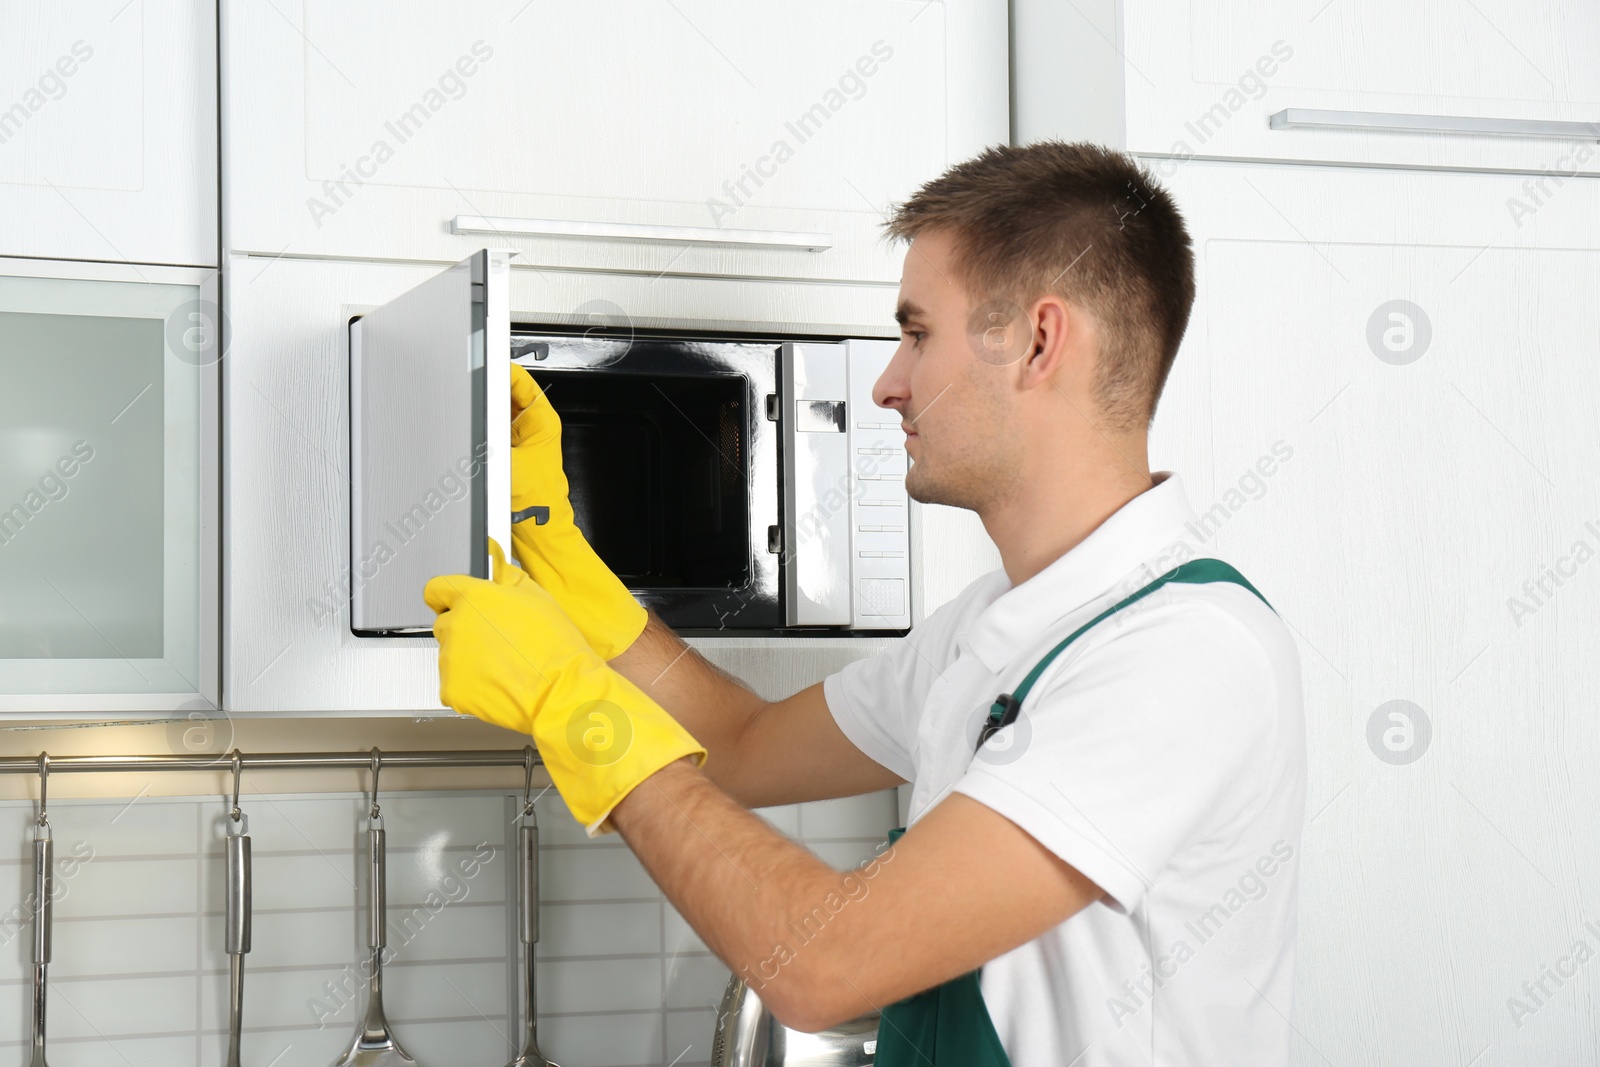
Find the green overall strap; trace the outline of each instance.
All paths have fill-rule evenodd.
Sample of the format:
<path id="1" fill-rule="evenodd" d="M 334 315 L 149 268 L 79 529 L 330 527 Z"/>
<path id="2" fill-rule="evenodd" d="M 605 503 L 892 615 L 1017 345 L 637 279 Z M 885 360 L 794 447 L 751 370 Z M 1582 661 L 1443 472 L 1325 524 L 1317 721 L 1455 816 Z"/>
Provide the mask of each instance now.
<path id="1" fill-rule="evenodd" d="M 981 747 L 994 733 L 1015 721 L 1020 711 L 1022 703 L 1038 679 L 1062 651 L 1085 632 L 1115 613 L 1147 596 L 1168 583 L 1201 584 L 1230 582 L 1249 590 L 1271 609 L 1270 602 L 1236 569 L 1225 562 L 1211 558 L 1202 558 L 1190 561 L 1162 575 L 1147 585 L 1098 614 L 1055 646 L 1041 658 L 1012 693 L 1001 694 L 992 705 L 988 719 L 979 735 L 977 747 Z"/>
<path id="2" fill-rule="evenodd" d="M 887 1006 L 881 1010 L 876 1047 L 872 1048 L 873 1062 L 878 1067 L 1012 1067 L 981 995 L 980 968 Z M 892 846 L 905 831 L 903 827 L 889 830 L 888 840 Z"/>

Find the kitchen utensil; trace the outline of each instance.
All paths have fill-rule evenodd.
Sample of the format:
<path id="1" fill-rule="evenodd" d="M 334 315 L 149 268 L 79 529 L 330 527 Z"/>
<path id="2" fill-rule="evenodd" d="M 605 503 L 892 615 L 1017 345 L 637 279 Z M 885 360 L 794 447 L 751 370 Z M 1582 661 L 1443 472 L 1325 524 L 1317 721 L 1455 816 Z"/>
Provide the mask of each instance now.
<path id="1" fill-rule="evenodd" d="M 525 749 L 525 787 L 524 804 L 519 829 L 519 855 L 520 937 L 524 947 L 525 987 L 525 1039 L 521 1054 L 506 1067 L 559 1067 L 543 1056 L 537 1045 L 537 1031 L 535 946 L 539 938 L 539 910 L 538 831 L 536 814 L 531 794 L 534 749 L 530 746 Z"/>
<path id="2" fill-rule="evenodd" d="M 776 1020 L 744 978 L 731 976 L 720 1005 L 710 1060 L 712 1067 L 872 1067 L 876 1050 L 879 1013 L 874 1012 L 823 1031 L 808 1033 L 791 1029 Z"/>
<path id="3" fill-rule="evenodd" d="M 373 782 L 371 806 L 368 817 L 369 869 L 368 920 L 368 944 L 370 951 L 369 997 L 364 1018 L 349 1049 L 336 1061 L 333 1067 L 416 1067 L 416 1062 L 399 1044 L 385 1016 L 382 995 L 382 966 L 386 948 L 386 875 L 385 836 L 378 799 L 378 783 L 381 761 L 379 750 L 371 749 Z"/>
<path id="4" fill-rule="evenodd" d="M 250 951 L 252 903 L 251 872 L 251 849 L 247 818 L 238 806 L 242 758 L 237 748 L 232 754 L 233 778 L 233 802 L 225 839 L 226 894 L 225 909 L 225 950 L 230 960 L 229 1040 L 226 1067 L 239 1067 L 242 1023 L 242 993 L 244 956 Z"/>
<path id="5" fill-rule="evenodd" d="M 34 874 L 33 899 L 34 921 L 33 955 L 34 963 L 32 1051 L 30 1067 L 47 1067 L 45 1055 L 47 970 L 51 957 L 53 897 L 53 841 L 47 813 L 47 784 L 49 757 L 45 752 L 39 756 L 40 796 L 39 814 L 34 830 Z"/>

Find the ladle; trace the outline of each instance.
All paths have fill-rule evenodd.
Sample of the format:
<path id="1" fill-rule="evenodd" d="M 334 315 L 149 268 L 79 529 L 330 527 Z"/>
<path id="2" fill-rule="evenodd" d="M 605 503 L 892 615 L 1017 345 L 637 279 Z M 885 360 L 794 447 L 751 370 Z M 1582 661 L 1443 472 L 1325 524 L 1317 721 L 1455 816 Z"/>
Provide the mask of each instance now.
<path id="1" fill-rule="evenodd" d="M 525 786 L 524 803 L 519 830 L 519 853 L 520 937 L 524 947 L 525 985 L 525 1039 L 521 1054 L 506 1067 L 559 1067 L 541 1053 L 537 1044 L 537 1014 L 535 946 L 539 938 L 539 855 L 537 817 L 531 794 L 534 749 L 530 746 L 525 749 Z"/>
<path id="2" fill-rule="evenodd" d="M 368 944 L 370 951 L 369 997 L 364 1017 L 349 1049 L 332 1067 L 416 1067 L 416 1062 L 402 1047 L 394 1035 L 384 1013 L 382 993 L 382 968 L 386 947 L 386 874 L 385 841 L 378 796 L 378 783 L 381 761 L 380 751 L 376 747 L 371 750 L 373 783 L 371 805 L 368 818 L 369 866 L 368 923 Z"/>

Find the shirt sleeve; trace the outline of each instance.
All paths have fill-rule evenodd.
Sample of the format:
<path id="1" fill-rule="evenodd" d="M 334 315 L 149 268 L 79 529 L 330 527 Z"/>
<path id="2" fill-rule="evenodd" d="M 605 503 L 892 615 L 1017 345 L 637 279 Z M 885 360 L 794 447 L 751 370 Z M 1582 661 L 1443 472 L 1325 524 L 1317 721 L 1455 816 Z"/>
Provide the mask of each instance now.
<path id="1" fill-rule="evenodd" d="M 823 680 L 825 701 L 842 732 L 864 754 L 909 782 L 916 774 L 915 741 L 922 711 L 933 684 L 952 659 L 956 637 L 969 622 L 972 614 L 994 598 L 1006 583 L 1002 571 L 992 571 L 973 582 L 954 598 L 937 609 L 907 635 L 876 656 L 852 662 Z"/>
<path id="2" fill-rule="evenodd" d="M 824 679 L 823 692 L 830 711 L 844 735 L 867 756 L 908 782 L 916 775 L 910 743 L 915 735 L 916 715 L 931 684 L 931 675 L 925 671 L 917 641 L 920 627 L 884 651 L 870 658 L 854 661 Z"/>
<path id="3" fill-rule="evenodd" d="M 1146 607 L 1123 627 L 1085 634 L 1047 669 L 1026 699 L 1011 738 L 991 737 L 954 788 L 1011 820 L 1102 889 L 1122 910 L 1132 911 L 1164 869 L 1248 784 L 1251 773 L 1264 774 L 1281 704 L 1273 664 L 1256 636 L 1223 606 L 1193 598 L 1176 598 Z"/>

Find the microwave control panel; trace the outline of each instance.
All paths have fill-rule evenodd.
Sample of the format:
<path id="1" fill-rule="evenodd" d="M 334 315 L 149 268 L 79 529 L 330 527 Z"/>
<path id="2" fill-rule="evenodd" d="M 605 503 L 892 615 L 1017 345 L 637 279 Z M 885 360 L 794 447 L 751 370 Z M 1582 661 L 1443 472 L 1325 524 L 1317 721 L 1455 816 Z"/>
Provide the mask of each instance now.
<path id="1" fill-rule="evenodd" d="M 782 387 L 784 442 L 784 583 L 786 624 L 790 626 L 905 630 L 911 626 L 909 500 L 905 486 L 908 460 L 898 414 L 873 403 L 872 388 L 898 346 L 896 341 L 874 339 L 827 343 L 792 342 L 784 345 Z"/>

